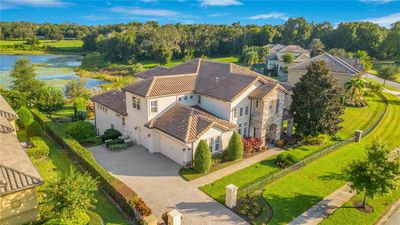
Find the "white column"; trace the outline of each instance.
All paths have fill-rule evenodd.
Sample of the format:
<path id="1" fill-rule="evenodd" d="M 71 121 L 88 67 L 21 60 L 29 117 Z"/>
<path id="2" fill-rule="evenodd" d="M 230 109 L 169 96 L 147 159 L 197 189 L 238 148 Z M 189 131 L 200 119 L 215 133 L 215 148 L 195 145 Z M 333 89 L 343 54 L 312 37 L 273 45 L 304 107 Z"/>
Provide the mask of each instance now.
<path id="1" fill-rule="evenodd" d="M 226 186 L 225 204 L 227 206 L 230 208 L 234 208 L 236 206 L 237 198 L 237 193 L 238 187 L 232 184 L 230 184 Z"/>
<path id="2" fill-rule="evenodd" d="M 168 217 L 168 225 L 181 225 L 182 218 L 182 214 L 178 211 L 177 210 L 173 210 L 167 213 Z"/>
<path id="3" fill-rule="evenodd" d="M 363 131 L 361 130 L 356 130 L 355 135 L 355 142 L 361 142 L 362 136 Z"/>

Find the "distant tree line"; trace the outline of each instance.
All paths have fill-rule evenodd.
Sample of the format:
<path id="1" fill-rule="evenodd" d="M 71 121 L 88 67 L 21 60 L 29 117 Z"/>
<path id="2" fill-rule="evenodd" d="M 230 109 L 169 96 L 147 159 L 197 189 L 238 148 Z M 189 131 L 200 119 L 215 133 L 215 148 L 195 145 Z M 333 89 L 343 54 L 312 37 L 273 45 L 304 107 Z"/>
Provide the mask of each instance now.
<path id="1" fill-rule="evenodd" d="M 400 57 L 400 20 L 389 29 L 370 22 L 360 22 L 340 23 L 336 29 L 328 22 L 317 23 L 307 22 L 303 17 L 298 18 L 291 18 L 281 25 L 242 25 L 238 23 L 227 25 L 193 24 L 189 25 L 179 24 L 171 24 L 161 25 L 156 22 L 119 24 L 90 26 L 81 26 L 74 24 L 48 24 L 16 23 L 6 22 L 0 23 L 0 37 L 4 39 L 15 38 L 28 38 L 34 35 L 41 35 L 51 39 L 58 39 L 58 36 L 82 38 L 84 42 L 83 49 L 88 50 L 95 50 L 103 53 L 110 62 L 125 62 L 129 60 L 151 58 L 164 58 L 169 56 L 183 58 L 189 58 L 205 55 L 210 57 L 214 56 L 240 54 L 244 46 L 264 46 L 269 43 L 296 44 L 306 48 L 313 46 L 317 47 L 323 44 L 327 50 L 335 48 L 353 52 L 364 50 L 372 57 L 382 59 Z M 321 43 L 312 42 L 316 39 L 320 39 Z"/>

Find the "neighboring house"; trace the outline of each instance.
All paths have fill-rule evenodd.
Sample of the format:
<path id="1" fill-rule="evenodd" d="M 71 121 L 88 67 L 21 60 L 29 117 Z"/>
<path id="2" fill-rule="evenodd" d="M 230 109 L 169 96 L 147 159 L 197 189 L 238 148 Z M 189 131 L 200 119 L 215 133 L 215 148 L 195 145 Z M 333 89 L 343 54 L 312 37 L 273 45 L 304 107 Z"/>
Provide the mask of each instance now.
<path id="1" fill-rule="evenodd" d="M 303 48 L 297 45 L 287 45 L 287 46 L 279 44 L 269 44 L 268 46 L 270 49 L 270 55 L 267 57 L 266 62 L 267 68 L 269 71 L 273 71 L 273 70 L 277 71 L 277 75 L 280 77 L 285 77 L 287 74 L 284 70 L 287 66 L 285 62 L 283 61 L 282 56 L 286 54 L 293 54 L 295 57 L 294 62 L 293 60 L 292 65 L 296 65 L 310 58 L 310 51 Z"/>
<path id="2" fill-rule="evenodd" d="M 0 94 L 0 180 L 0 224 L 9 225 L 17 225 L 24 224 L 35 221 L 38 213 L 38 206 L 36 198 L 36 192 L 35 187 L 42 184 L 43 180 L 20 144 L 15 134 L 15 120 L 18 118 L 16 114 Z"/>
<path id="3" fill-rule="evenodd" d="M 151 152 L 160 152 L 182 165 L 186 165 L 193 160 L 194 152 L 200 140 L 207 140 L 212 153 L 218 153 L 225 149 L 232 134 L 236 130 L 243 136 L 259 137 L 264 141 L 274 142 L 280 138 L 281 130 L 284 98 L 287 91 L 275 81 L 250 70 L 231 63 L 214 62 L 201 59 L 195 59 L 171 68 L 157 67 L 139 74 L 142 80 L 134 84 L 124 87 L 122 92 L 116 91 L 105 92 L 92 98 L 95 104 L 96 126 L 99 135 L 103 134 L 105 130 L 113 127 L 146 148 Z"/>
<path id="4" fill-rule="evenodd" d="M 319 61 L 324 61 L 329 69 L 334 79 L 338 80 L 338 86 L 343 88 L 345 83 L 355 77 L 361 76 L 362 72 L 362 65 L 357 64 L 355 60 L 347 59 L 342 59 L 331 55 L 327 53 L 322 54 L 317 56 L 289 68 L 288 81 L 289 84 L 293 85 L 299 81 L 301 76 L 307 72 L 307 68 L 312 62 Z M 347 62 L 353 63 L 353 66 Z"/>

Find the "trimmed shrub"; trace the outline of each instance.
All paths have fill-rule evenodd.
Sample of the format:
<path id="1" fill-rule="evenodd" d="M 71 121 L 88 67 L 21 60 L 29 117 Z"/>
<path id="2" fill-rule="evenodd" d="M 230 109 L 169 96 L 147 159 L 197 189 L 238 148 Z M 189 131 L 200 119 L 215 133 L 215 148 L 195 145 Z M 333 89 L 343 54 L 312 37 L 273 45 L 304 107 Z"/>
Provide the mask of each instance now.
<path id="1" fill-rule="evenodd" d="M 82 168 L 89 172 L 101 182 L 101 186 L 122 209 L 128 215 L 132 218 L 134 214 L 133 208 L 130 202 L 133 197 L 137 195 L 131 188 L 113 176 L 101 166 L 97 162 L 91 152 L 80 144 L 73 138 L 65 134 L 61 128 L 43 114 L 37 110 L 33 109 L 32 112 L 36 120 L 43 126 L 46 131 L 57 143 L 63 147 L 71 158 Z"/>
<path id="2" fill-rule="evenodd" d="M 92 123 L 85 121 L 76 121 L 67 126 L 66 130 L 65 131 L 67 134 L 79 141 L 82 141 L 96 136 L 96 130 L 95 125 L 92 124 Z"/>
<path id="3" fill-rule="evenodd" d="M 228 148 L 228 159 L 234 161 L 232 160 L 237 160 L 243 158 L 243 150 L 244 152 L 243 142 L 239 133 L 235 131 L 231 137 L 229 141 Z"/>
<path id="4" fill-rule="evenodd" d="M 86 212 L 90 219 L 88 225 L 103 225 L 103 218 L 102 220 L 101 216 L 96 213 L 92 211 L 88 211 Z"/>
<path id="5" fill-rule="evenodd" d="M 284 168 L 288 166 L 292 165 L 298 162 L 299 160 L 296 156 L 290 153 L 281 153 L 283 154 L 279 154 L 276 159 L 276 164 L 281 167 Z"/>
<path id="6" fill-rule="evenodd" d="M 140 214 L 146 217 L 147 216 L 151 215 L 152 211 L 145 203 L 142 198 L 136 196 L 132 198 L 130 202 L 131 206 L 135 208 Z"/>
<path id="7" fill-rule="evenodd" d="M 71 116 L 73 117 L 72 120 L 75 121 L 83 121 L 88 117 L 88 113 L 85 111 L 77 111 L 76 115 Z"/>
<path id="8" fill-rule="evenodd" d="M 127 147 L 128 147 L 126 143 L 121 143 L 123 144 L 114 144 L 109 146 L 109 149 L 112 151 L 116 151 L 120 150 L 127 149 Z"/>
<path id="9" fill-rule="evenodd" d="M 124 142 L 124 140 L 117 138 L 118 139 L 114 139 L 109 141 L 105 143 L 106 147 L 108 148 L 113 145 L 119 144 L 123 144 Z"/>
<path id="10" fill-rule="evenodd" d="M 21 107 L 17 112 L 17 114 L 19 118 L 17 121 L 17 126 L 23 128 L 27 126 L 31 123 L 33 122 L 33 116 L 31 112 L 25 107 Z"/>
<path id="11" fill-rule="evenodd" d="M 27 149 L 27 153 L 29 156 L 30 157 L 37 159 L 47 157 L 49 153 L 49 148 L 45 141 L 40 137 L 36 136 L 34 138 L 33 136 L 30 140 L 33 146 L 32 148 Z"/>
<path id="12" fill-rule="evenodd" d="M 101 137 L 103 142 L 105 142 L 107 140 L 112 139 L 116 139 L 121 136 L 123 135 L 117 130 L 110 128 L 111 129 L 107 129 Z"/>
<path id="13" fill-rule="evenodd" d="M 87 213 L 79 211 L 73 213 L 75 214 L 70 218 L 54 218 L 49 220 L 42 224 L 45 225 L 86 225 L 89 223 L 90 219 L 89 215 Z"/>
<path id="14" fill-rule="evenodd" d="M 28 137 L 40 136 L 42 133 L 42 129 L 40 125 L 37 121 L 32 121 L 26 128 L 26 133 Z"/>
<path id="15" fill-rule="evenodd" d="M 211 165 L 211 153 L 208 145 L 206 141 L 205 140 L 201 140 L 196 148 L 194 163 L 194 170 L 200 173 L 204 173 L 208 171 L 210 169 Z"/>

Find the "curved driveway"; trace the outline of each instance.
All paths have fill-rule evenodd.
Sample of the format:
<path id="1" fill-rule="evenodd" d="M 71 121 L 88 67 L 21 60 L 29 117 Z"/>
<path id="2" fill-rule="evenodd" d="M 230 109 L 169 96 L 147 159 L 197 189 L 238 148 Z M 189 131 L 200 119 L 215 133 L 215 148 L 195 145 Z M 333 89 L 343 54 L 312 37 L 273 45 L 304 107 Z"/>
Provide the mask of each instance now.
<path id="1" fill-rule="evenodd" d="M 163 155 L 157 153 L 151 155 L 146 148 L 139 146 L 133 147 L 123 151 L 115 152 L 108 151 L 102 145 L 90 148 L 99 165 L 100 164 L 111 173 L 132 188 L 153 209 L 153 213 L 161 220 L 162 213 L 175 209 L 179 210 L 183 215 L 183 225 L 227 225 L 236 224 L 241 225 L 247 223 L 242 219 L 224 206 L 217 202 L 197 188 L 196 185 L 186 181 L 179 176 L 178 171 L 182 167 Z"/>

